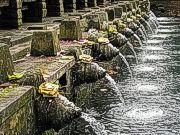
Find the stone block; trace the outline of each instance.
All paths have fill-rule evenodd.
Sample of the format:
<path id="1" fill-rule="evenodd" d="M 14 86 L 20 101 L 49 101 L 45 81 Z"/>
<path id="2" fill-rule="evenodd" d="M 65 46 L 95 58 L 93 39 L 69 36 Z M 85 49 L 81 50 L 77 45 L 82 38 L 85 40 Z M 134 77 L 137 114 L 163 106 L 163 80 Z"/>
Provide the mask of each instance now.
<path id="1" fill-rule="evenodd" d="M 33 36 L 31 46 L 31 55 L 34 56 L 38 56 L 42 55 L 49 56 L 53 56 L 57 55 L 57 51 L 59 50 L 60 46 L 58 37 L 57 30 L 36 30 L 38 31 L 33 31 Z"/>
<path id="2" fill-rule="evenodd" d="M 88 24 L 88 29 L 93 28 L 98 29 L 99 31 L 101 24 L 100 23 L 100 19 L 98 14 L 95 14 L 95 12 L 93 13 L 86 16 L 86 17 Z"/>
<path id="3" fill-rule="evenodd" d="M 33 88 L 29 86 L 24 86 L 26 87 L 22 87 L 14 88 L 3 97 L 0 98 L 0 105 L 1 103 L 0 110 L 0 134 L 3 135 L 19 135 L 17 134 L 27 135 L 34 134 L 35 130 L 35 122 L 34 103 L 32 99 L 33 99 Z"/>
<path id="4" fill-rule="evenodd" d="M 78 40 L 82 37 L 79 36 L 81 36 L 80 32 L 80 28 L 79 19 L 66 19 L 62 21 L 60 27 L 60 39 L 74 40 Z"/>
<path id="5" fill-rule="evenodd" d="M 101 11 L 95 13 L 99 14 L 99 18 L 101 23 L 105 22 L 104 21 L 108 22 L 108 16 L 107 12 Z"/>
<path id="6" fill-rule="evenodd" d="M 114 9 L 115 13 L 115 18 L 121 18 L 122 16 L 123 11 L 122 7 L 116 7 L 115 5 Z"/>
<path id="7" fill-rule="evenodd" d="M 8 81 L 8 74 L 12 74 L 14 70 L 14 68 L 12 58 L 9 50 L 9 46 L 7 44 L 1 43 L 0 44 L 0 84 L 4 83 Z"/>

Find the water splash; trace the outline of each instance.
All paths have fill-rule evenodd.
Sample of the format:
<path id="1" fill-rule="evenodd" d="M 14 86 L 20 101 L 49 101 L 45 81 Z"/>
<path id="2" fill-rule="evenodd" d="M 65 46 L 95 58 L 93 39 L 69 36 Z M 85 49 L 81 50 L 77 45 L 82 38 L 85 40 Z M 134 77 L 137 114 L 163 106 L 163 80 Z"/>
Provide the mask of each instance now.
<path id="1" fill-rule="evenodd" d="M 119 52 L 119 55 L 123 61 L 126 65 L 128 69 L 131 76 L 132 79 L 133 77 L 133 75 L 130 67 L 129 64 L 124 55 Z"/>
<path id="2" fill-rule="evenodd" d="M 68 109 L 72 109 L 77 112 L 80 112 L 81 110 L 82 109 L 76 106 L 75 105 L 73 102 L 71 102 L 65 97 L 61 95 L 58 96 L 58 97 L 63 103 L 66 107 Z"/>
<path id="3" fill-rule="evenodd" d="M 138 65 L 137 54 L 134 49 L 133 45 L 128 41 L 127 44 L 133 53 L 135 57 L 136 61 L 136 62 Z"/>
<path id="4" fill-rule="evenodd" d="M 107 131 L 105 130 L 105 126 L 101 123 L 97 121 L 94 117 L 89 115 L 89 114 L 82 112 L 81 117 L 83 119 L 87 122 L 88 122 L 90 126 L 91 126 L 93 130 L 96 134 L 97 135 L 107 135 Z"/>
<path id="5" fill-rule="evenodd" d="M 124 103 L 124 99 L 122 97 L 121 91 L 120 93 L 118 86 L 117 88 L 117 84 L 113 78 L 108 74 L 106 74 L 105 78 L 109 81 L 111 85 L 114 89 L 116 93 L 120 98 L 120 99 L 122 102 L 123 103 Z"/>
<path id="6" fill-rule="evenodd" d="M 137 41 L 138 41 L 140 46 L 143 46 L 143 44 L 141 40 L 138 36 L 137 34 L 133 34 L 133 35 Z"/>

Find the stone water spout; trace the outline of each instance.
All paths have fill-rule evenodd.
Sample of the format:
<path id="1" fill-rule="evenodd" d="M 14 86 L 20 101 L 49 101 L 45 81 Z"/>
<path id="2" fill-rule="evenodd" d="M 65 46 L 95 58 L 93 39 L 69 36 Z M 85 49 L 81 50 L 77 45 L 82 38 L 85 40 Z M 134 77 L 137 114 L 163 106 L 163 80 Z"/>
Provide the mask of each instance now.
<path id="1" fill-rule="evenodd" d="M 109 35 L 110 43 L 114 45 L 113 46 L 117 47 L 117 48 L 121 47 L 127 43 L 128 39 L 122 34 L 117 32 L 118 33 L 112 33 Z"/>
<path id="2" fill-rule="evenodd" d="M 139 14 L 138 18 L 140 22 L 145 28 L 148 33 L 153 34 L 154 34 L 154 32 L 152 28 L 148 22 L 140 15 Z"/>
<path id="3" fill-rule="evenodd" d="M 133 19 L 128 18 L 127 21 L 127 27 L 131 29 L 136 35 L 139 35 L 137 36 L 141 38 L 141 40 L 146 41 L 147 39 L 145 35 L 140 27 L 139 25 L 138 27 L 138 23 L 137 25 L 133 20 Z"/>
<path id="4" fill-rule="evenodd" d="M 55 131 L 59 131 L 64 125 L 65 124 L 71 121 L 72 121 L 72 119 L 79 117 L 81 114 L 81 110 L 80 108 L 75 106 L 74 103 L 70 102 L 67 98 L 62 95 L 57 96 L 59 97 L 53 98 L 45 98 L 40 95 L 35 101 L 36 110 L 37 122 L 38 128 L 40 132 L 42 132 L 49 129 L 54 129 Z"/>
<path id="5" fill-rule="evenodd" d="M 141 47 L 142 46 L 142 42 L 138 35 L 133 32 L 130 28 L 125 28 L 125 31 L 123 32 L 126 37 L 130 39 L 133 37 L 135 41 L 136 39 Z M 133 40 L 133 42 L 134 42 L 134 41 Z"/>
<path id="6" fill-rule="evenodd" d="M 73 71 L 74 84 L 75 86 L 79 86 L 80 84 L 87 83 L 91 83 L 96 81 L 102 78 L 104 78 L 106 74 L 106 70 L 105 70 L 96 63 L 92 62 L 93 63 L 78 63 L 74 66 Z"/>

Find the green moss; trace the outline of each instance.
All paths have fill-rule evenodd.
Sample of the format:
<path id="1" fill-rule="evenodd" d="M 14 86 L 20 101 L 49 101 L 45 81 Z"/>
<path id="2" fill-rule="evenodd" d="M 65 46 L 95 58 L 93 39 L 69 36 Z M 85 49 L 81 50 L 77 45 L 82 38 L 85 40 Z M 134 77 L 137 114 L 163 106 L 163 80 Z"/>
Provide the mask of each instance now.
<path id="1" fill-rule="evenodd" d="M 9 95 L 7 94 L 11 92 L 15 90 L 12 88 L 6 88 L 4 89 L 0 92 L 0 97 L 5 97 L 3 96 Z"/>

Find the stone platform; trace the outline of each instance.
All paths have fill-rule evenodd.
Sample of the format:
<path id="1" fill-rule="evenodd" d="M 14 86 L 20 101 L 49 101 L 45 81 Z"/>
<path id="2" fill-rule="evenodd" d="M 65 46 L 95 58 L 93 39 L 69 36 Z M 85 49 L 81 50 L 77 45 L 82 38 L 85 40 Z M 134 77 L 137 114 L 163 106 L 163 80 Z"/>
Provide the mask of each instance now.
<path id="1" fill-rule="evenodd" d="M 23 59 L 22 58 L 22 62 L 16 63 L 15 64 L 15 72 L 21 72 L 31 70 L 35 70 L 33 71 L 39 70 L 42 74 L 44 78 L 45 81 L 54 83 L 56 81 L 68 70 L 75 64 L 75 59 L 67 60 L 63 60 L 62 57 L 58 56 L 54 57 L 44 57 L 46 56 L 38 57 L 34 57 L 30 56 Z"/>
<path id="2" fill-rule="evenodd" d="M 35 121 L 33 101 L 33 95 L 34 91 L 32 87 L 30 86 L 25 86 L 21 87 L 17 87 L 10 89 L 8 88 L 5 93 L 5 95 L 2 95 L 2 89 L 0 89 L 1 96 L 0 99 L 0 135 L 5 135 L 26 134 L 30 134 L 35 132 Z M 22 131 L 21 132 L 21 133 L 18 132 Z"/>

